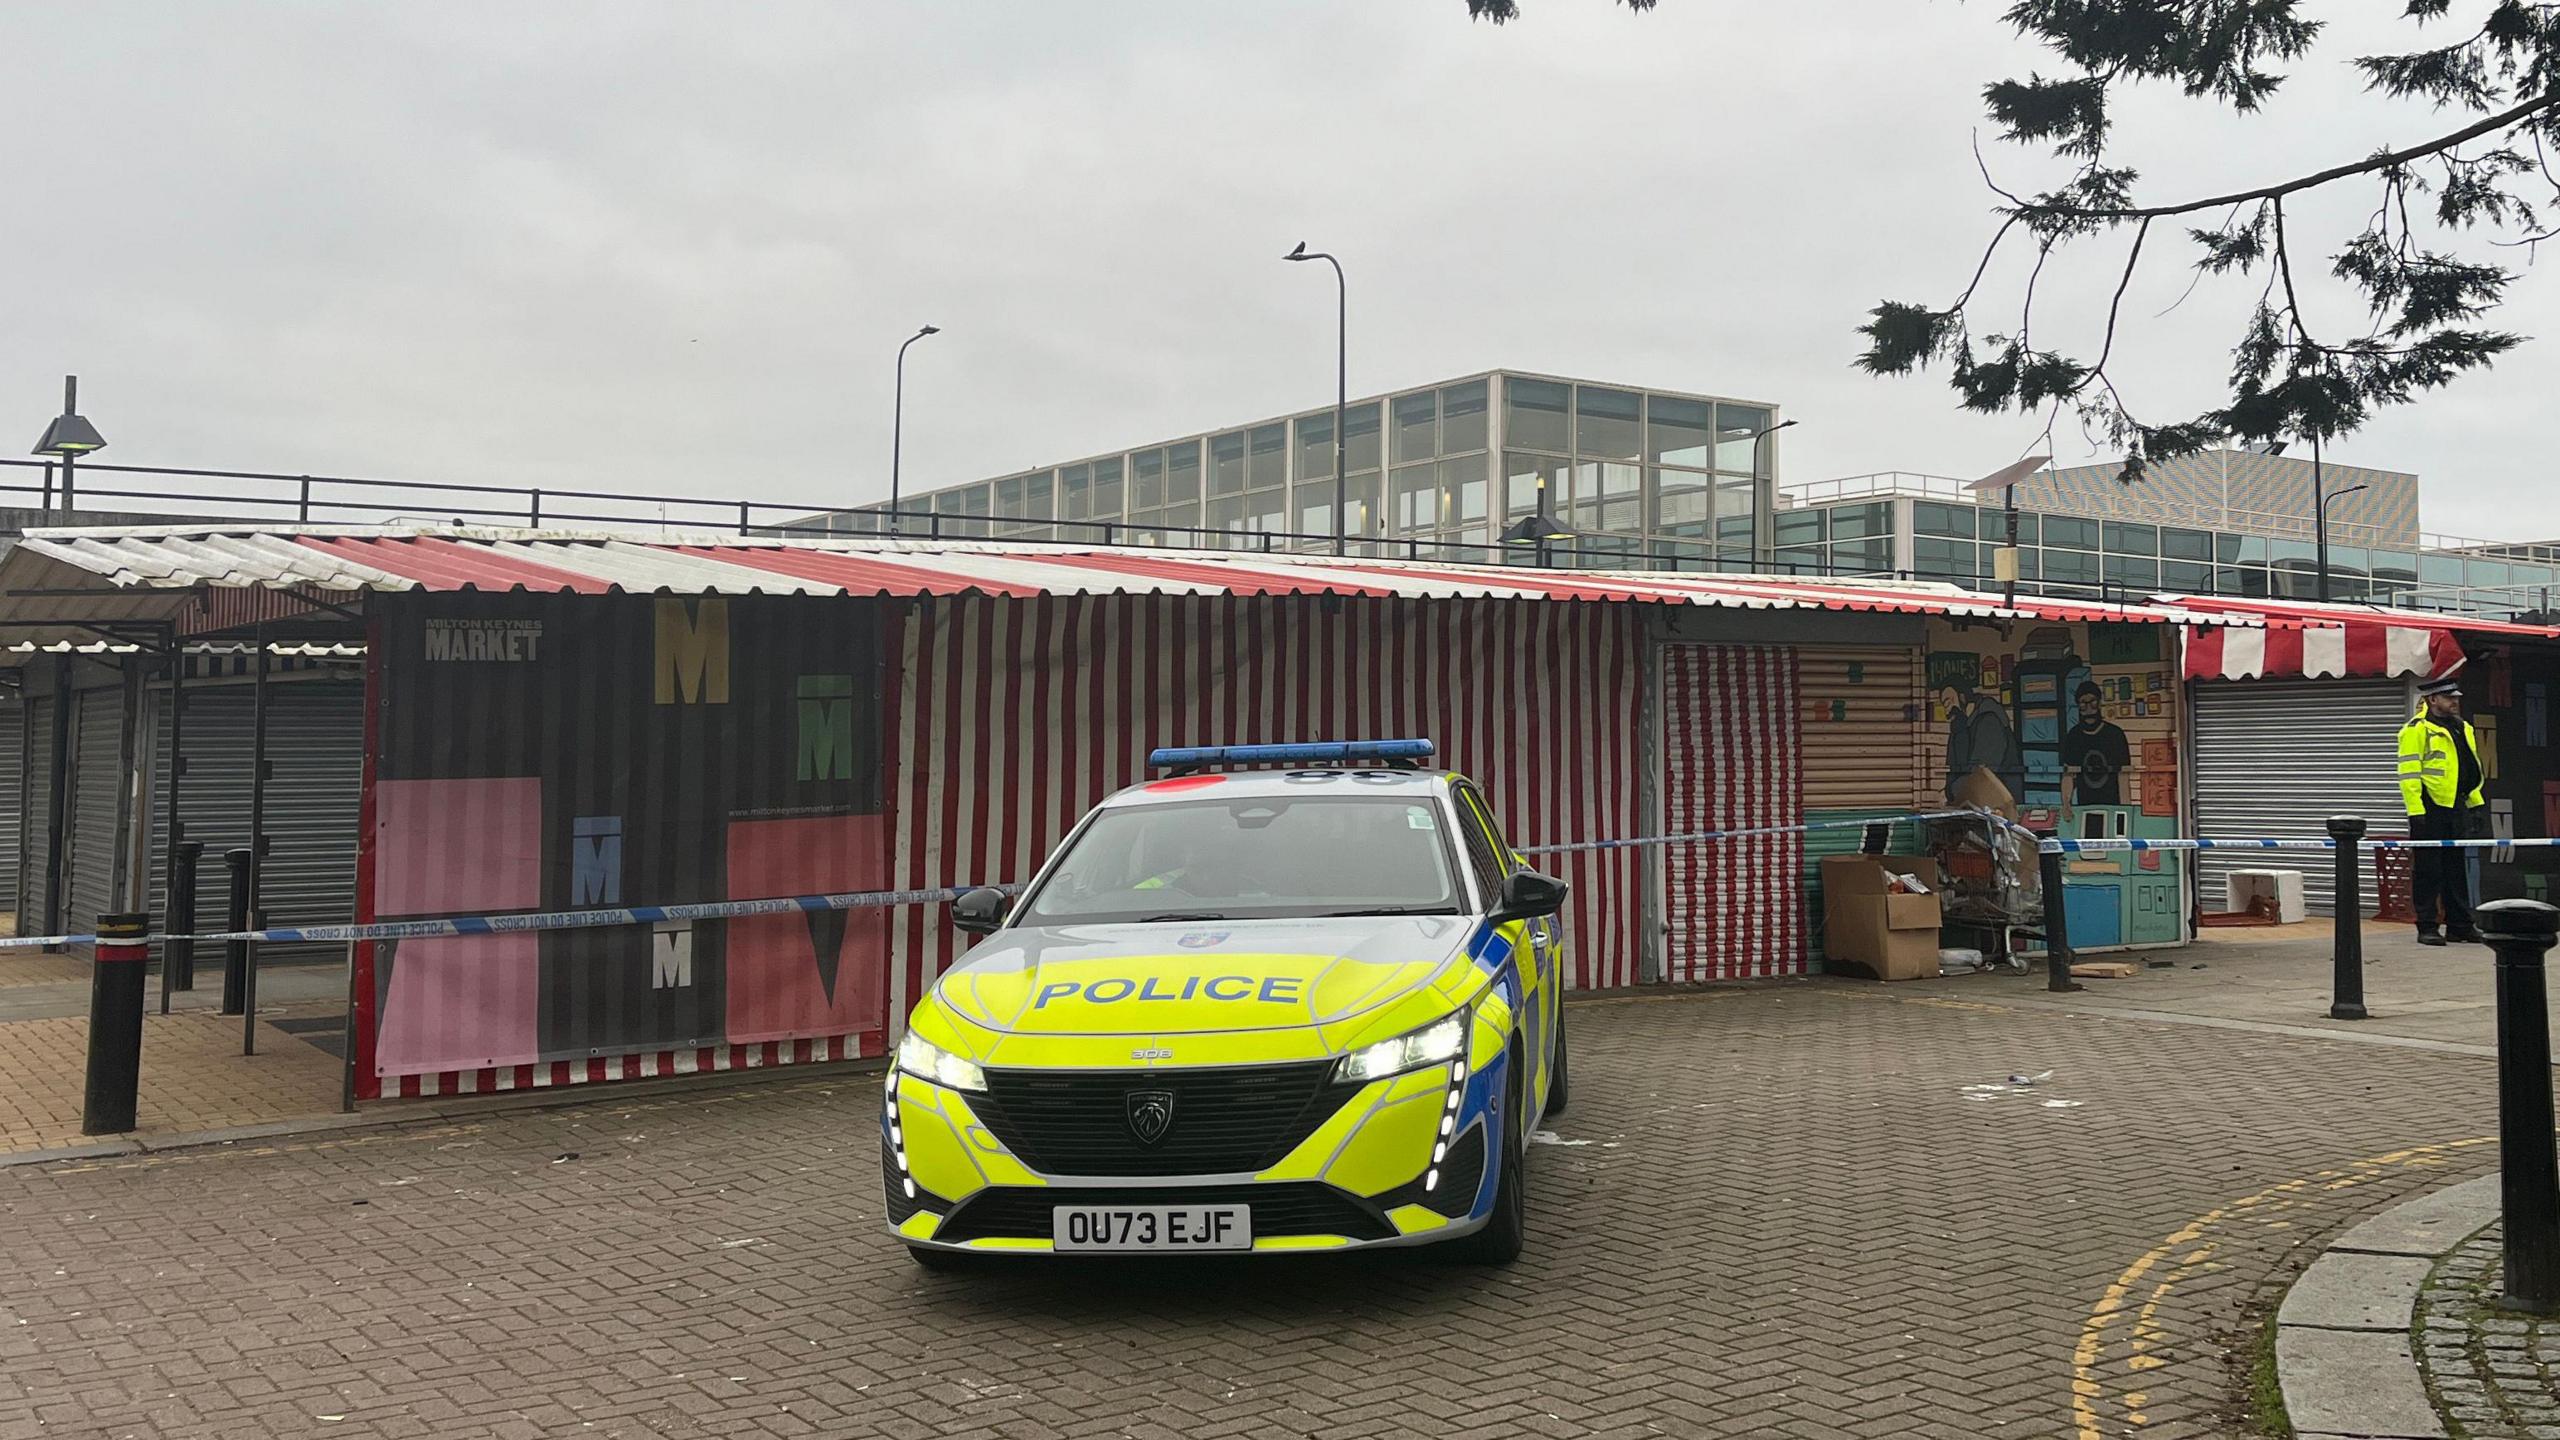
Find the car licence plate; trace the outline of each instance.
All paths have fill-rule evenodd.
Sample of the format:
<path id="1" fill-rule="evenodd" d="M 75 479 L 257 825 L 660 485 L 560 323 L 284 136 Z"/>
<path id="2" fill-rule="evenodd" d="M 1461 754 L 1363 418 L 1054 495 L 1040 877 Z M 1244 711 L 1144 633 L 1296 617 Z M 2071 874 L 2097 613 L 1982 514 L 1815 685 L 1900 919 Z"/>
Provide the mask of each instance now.
<path id="1" fill-rule="evenodd" d="M 1218 1251 L 1249 1250 L 1252 1245 L 1251 1207 L 1242 1204 L 1205 1206 L 1060 1206 L 1053 1208 L 1053 1247 L 1060 1252 Z"/>

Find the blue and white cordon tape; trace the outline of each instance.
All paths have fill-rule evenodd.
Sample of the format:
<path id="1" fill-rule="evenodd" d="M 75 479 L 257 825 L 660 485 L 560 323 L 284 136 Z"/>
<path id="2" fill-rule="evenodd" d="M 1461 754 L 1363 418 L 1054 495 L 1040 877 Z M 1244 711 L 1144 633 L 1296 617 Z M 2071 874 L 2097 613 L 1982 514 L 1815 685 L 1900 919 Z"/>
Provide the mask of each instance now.
<path id="1" fill-rule="evenodd" d="M 2091 839 L 2050 838 L 2039 842 L 2044 853 L 2099 853 L 2133 851 L 2272 850 L 2335 851 L 2338 843 L 2333 839 L 2305 838 L 2203 838 L 2163 839 L 2115 838 Z M 2388 839 L 2359 841 L 2358 849 L 2373 851 L 2416 849 L 2495 849 L 2560 847 L 2560 837 L 2518 837 L 2514 838 L 2428 839 Z"/>

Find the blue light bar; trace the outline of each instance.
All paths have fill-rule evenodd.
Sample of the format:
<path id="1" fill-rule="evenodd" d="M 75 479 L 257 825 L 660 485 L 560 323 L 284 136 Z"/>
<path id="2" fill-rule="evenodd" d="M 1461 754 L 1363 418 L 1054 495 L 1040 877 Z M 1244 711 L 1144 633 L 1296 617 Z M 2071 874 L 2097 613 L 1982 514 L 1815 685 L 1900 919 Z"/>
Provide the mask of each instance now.
<path id="1" fill-rule="evenodd" d="M 1348 763 L 1364 761 L 1417 761 L 1431 758 L 1436 752 L 1433 742 L 1425 738 L 1339 742 L 1156 748 L 1149 753 L 1149 768 L 1165 768 L 1276 763 Z"/>

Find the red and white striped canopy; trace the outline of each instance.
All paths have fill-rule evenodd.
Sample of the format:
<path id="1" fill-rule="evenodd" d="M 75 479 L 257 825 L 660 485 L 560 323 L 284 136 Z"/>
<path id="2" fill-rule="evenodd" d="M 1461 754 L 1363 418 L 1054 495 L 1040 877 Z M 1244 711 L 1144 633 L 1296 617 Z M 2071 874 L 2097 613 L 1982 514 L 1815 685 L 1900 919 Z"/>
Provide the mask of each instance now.
<path id="1" fill-rule="evenodd" d="M 2317 625 L 2297 630 L 2190 627 L 2187 631 L 2185 673 L 2190 679 L 2322 678 L 2417 676 L 2431 678 L 2453 671 L 2465 658 L 2459 642 L 2450 630 L 2368 623 L 2343 625 Z"/>

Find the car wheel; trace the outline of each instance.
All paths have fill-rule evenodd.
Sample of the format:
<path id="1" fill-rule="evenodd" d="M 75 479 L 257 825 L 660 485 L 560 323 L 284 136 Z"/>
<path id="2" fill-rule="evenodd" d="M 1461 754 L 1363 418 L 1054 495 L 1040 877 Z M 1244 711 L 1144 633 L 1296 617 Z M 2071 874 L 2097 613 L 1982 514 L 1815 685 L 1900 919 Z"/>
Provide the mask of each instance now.
<path id="1" fill-rule="evenodd" d="M 1564 1114 L 1569 1100 L 1569 1056 L 1563 1008 L 1558 1005 L 1552 1069 L 1544 1115 L 1550 1117 Z"/>
<path id="2" fill-rule="evenodd" d="M 1514 1261 L 1524 1249 L 1526 1220 L 1525 1132 L 1525 1095 L 1527 1079 L 1518 1064 L 1520 1053 L 1513 1051 L 1515 1080 L 1502 1113 L 1488 1118 L 1501 1129 L 1500 1167 L 1491 1215 L 1480 1229 L 1456 1243 L 1454 1258 L 1474 1264 L 1506 1265 Z"/>
<path id="3" fill-rule="evenodd" d="M 935 1273 L 952 1273 L 967 1269 L 976 1257 L 960 1252 L 923 1246 L 910 1245 L 905 1247 L 911 1260 L 923 1270 Z"/>

